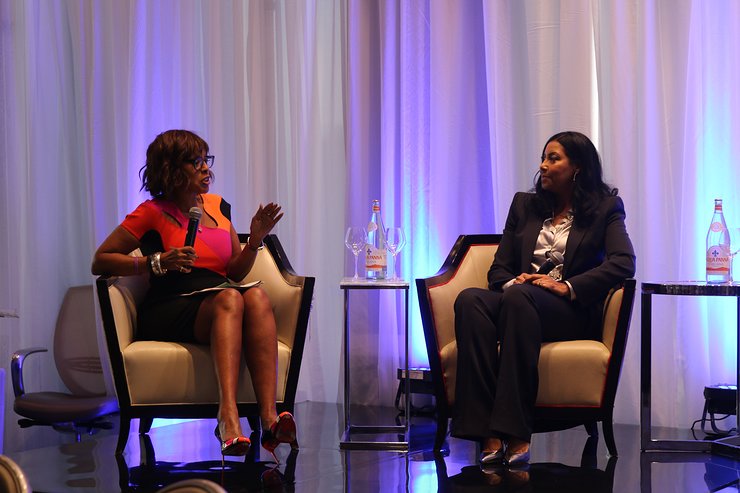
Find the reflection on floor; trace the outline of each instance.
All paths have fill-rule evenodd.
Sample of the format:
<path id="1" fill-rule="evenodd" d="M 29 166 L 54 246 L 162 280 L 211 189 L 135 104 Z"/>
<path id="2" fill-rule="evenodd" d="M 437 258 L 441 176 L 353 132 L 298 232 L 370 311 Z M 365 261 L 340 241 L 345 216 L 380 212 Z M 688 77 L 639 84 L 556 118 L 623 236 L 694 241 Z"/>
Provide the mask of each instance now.
<path id="1" fill-rule="evenodd" d="M 35 492 L 153 492 L 168 484 L 190 477 L 211 479 L 230 492 L 274 491 L 279 492 L 475 492 L 479 491 L 566 492 L 726 492 L 738 490 L 740 463 L 717 455 L 680 453 L 640 454 L 639 449 L 639 429 L 635 426 L 616 425 L 615 429 L 619 458 L 608 458 L 603 441 L 589 440 L 584 428 L 537 435 L 533 438 L 532 461 L 528 470 L 508 471 L 503 469 L 482 471 L 476 464 L 476 446 L 466 441 L 449 438 L 444 456 L 436 456 L 429 452 L 434 437 L 434 421 L 428 417 L 412 417 L 411 451 L 407 453 L 339 449 L 343 411 L 339 405 L 307 402 L 296 405 L 296 416 L 299 432 L 300 452 L 291 454 L 289 446 L 283 445 L 276 450 L 281 464 L 276 465 L 269 454 L 256 445 L 247 460 L 228 459 L 223 467 L 217 442 L 212 434 L 215 420 L 190 421 L 153 429 L 150 434 L 139 436 L 134 428 L 124 455 L 117 460 L 113 453 L 117 430 L 103 432 L 74 444 L 72 437 L 60 435 L 60 445 L 25 450 L 8 454 L 26 473 Z M 391 410 L 353 409 L 353 422 L 382 422 L 384 417 L 395 418 Z M 259 443 L 258 437 L 252 436 L 253 443 Z"/>

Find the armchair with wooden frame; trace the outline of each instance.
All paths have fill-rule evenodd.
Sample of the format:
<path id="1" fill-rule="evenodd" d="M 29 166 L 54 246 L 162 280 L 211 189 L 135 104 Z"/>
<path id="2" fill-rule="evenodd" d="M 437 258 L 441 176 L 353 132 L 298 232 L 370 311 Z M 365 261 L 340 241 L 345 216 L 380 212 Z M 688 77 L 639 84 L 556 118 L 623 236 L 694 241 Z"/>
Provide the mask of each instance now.
<path id="1" fill-rule="evenodd" d="M 121 454 L 127 442 L 131 419 L 139 418 L 139 433 L 148 433 L 154 418 L 215 418 L 218 406 L 218 388 L 209 347 L 199 344 L 136 340 L 136 309 L 148 289 L 147 276 L 110 277 L 102 276 L 97 279 L 97 291 L 112 374 L 120 409 L 120 431 L 115 454 Z M 243 281 L 261 280 L 263 288 L 273 304 L 278 336 L 278 359 L 277 412 L 293 410 L 313 293 L 315 278 L 296 275 L 276 235 L 268 235 L 258 253 L 254 266 Z M 248 370 L 242 361 L 237 400 L 239 414 L 248 418 L 253 429 L 259 426 L 257 403 Z M 243 247 L 249 235 L 239 235 Z"/>
<path id="2" fill-rule="evenodd" d="M 604 306 L 602 340 L 580 340 L 542 343 L 539 361 L 539 385 L 535 413 L 535 432 L 556 431 L 584 425 L 590 436 L 598 436 L 596 422 L 601 422 L 606 445 L 611 456 L 617 456 L 612 424 L 613 408 L 627 340 L 635 290 L 635 279 L 628 279 L 610 291 Z M 502 235 L 460 235 L 440 270 L 433 277 L 416 279 L 422 322 L 433 381 L 437 412 L 437 429 L 434 446 L 435 452 L 442 449 L 454 403 L 457 356 L 454 325 L 454 302 L 459 292 L 468 287 L 488 287 L 487 274 Z"/>

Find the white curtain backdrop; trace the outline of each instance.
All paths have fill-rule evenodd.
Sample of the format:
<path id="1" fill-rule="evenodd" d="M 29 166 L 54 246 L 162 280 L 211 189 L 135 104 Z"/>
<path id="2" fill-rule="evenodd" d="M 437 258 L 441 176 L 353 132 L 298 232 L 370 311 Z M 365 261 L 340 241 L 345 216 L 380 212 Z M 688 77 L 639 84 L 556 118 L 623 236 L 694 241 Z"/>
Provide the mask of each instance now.
<path id="1" fill-rule="evenodd" d="M 54 320 L 66 288 L 92 282 L 88 267 L 95 247 L 143 198 L 138 174 L 147 144 L 165 128 L 190 128 L 204 136 L 216 157 L 214 190 L 233 204 L 236 230 L 245 231 L 258 203 L 277 199 L 287 214 L 276 230 L 297 272 L 318 278 L 297 400 L 341 402 L 342 276 L 351 275 L 353 258 L 342 244 L 346 227 L 367 224 L 372 199 L 380 198 L 385 224 L 404 226 L 410 243 L 398 258 L 402 275 L 410 280 L 436 273 L 459 233 L 500 232 L 514 192 L 531 188 L 544 140 L 557 131 L 571 128 L 590 135 L 601 151 L 607 181 L 618 187 L 627 207 L 627 225 L 638 254 L 638 281 L 703 279 L 705 239 L 715 197 L 724 198 L 727 224 L 740 227 L 739 168 L 733 160 L 740 123 L 736 83 L 740 75 L 740 7 L 733 0 L 654 0 L 398 1 L 342 0 L 230 2 L 190 0 L 106 2 L 51 0 L 11 0 L 0 3 L 0 282 L 0 309 L 18 312 L 20 319 L 0 318 L 0 358 L 23 346 L 51 346 Z M 735 300 L 654 299 L 653 403 L 655 424 L 687 428 L 701 414 L 703 385 L 735 381 Z M 370 330 L 353 332 L 353 394 L 358 402 L 392 402 L 399 361 L 402 296 L 385 293 L 353 297 L 352 323 Z M 640 302 L 638 295 L 616 409 L 617 422 L 638 422 Z M 6 449 L 32 439 L 43 445 L 49 430 L 19 430 L 12 408 L 12 390 L 6 387 Z M 48 355 L 36 355 L 28 364 L 27 388 L 61 388 Z M 412 285 L 412 365 L 426 362 L 415 290 Z"/>

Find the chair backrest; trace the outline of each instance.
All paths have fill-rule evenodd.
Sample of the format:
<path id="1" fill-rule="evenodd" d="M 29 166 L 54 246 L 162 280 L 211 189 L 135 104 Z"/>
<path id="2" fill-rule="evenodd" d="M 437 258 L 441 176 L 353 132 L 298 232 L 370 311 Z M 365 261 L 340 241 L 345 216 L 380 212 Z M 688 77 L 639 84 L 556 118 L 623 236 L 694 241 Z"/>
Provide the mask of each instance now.
<path id="1" fill-rule="evenodd" d="M 265 239 L 265 246 L 259 250 L 253 266 L 249 273 L 242 281 L 247 282 L 257 280 L 262 281 L 261 288 L 265 291 L 272 302 L 276 323 L 278 340 L 290 347 L 294 346 L 295 329 L 300 315 L 301 301 L 303 294 L 303 282 L 294 274 L 286 255 L 275 236 L 271 235 Z M 241 234 L 240 239 L 243 249 L 249 235 Z M 279 266 L 278 262 L 284 264 Z"/>
<path id="2" fill-rule="evenodd" d="M 144 298 L 149 287 L 149 273 L 138 276 L 124 276 L 108 278 L 106 285 L 111 307 L 111 314 L 114 322 L 118 346 L 121 351 L 135 340 L 137 323 L 137 308 Z M 131 255 L 140 257 L 141 252 L 137 249 Z"/>
<path id="3" fill-rule="evenodd" d="M 636 282 L 635 278 L 629 278 L 611 290 L 605 302 L 602 335 L 602 341 L 611 352 L 602 402 L 602 407 L 607 408 L 613 407 L 624 358 L 635 296 Z"/>
<path id="4" fill-rule="evenodd" d="M 454 318 L 454 303 L 459 293 L 464 289 L 472 287 L 486 288 L 488 284 L 487 273 L 491 264 L 498 246 L 497 244 L 471 244 L 458 263 L 452 277 L 428 288 L 430 301 L 430 306 L 436 329 L 439 347 L 443 348 L 451 342 L 455 341 Z"/>
<path id="5" fill-rule="evenodd" d="M 416 280 L 422 320 L 430 368 L 432 375 L 442 375 L 442 378 L 434 378 L 435 393 L 438 406 L 448 406 L 454 400 L 454 386 L 450 384 L 455 381 L 457 354 L 454 326 L 454 303 L 459 292 L 468 287 L 487 287 L 487 275 L 502 235 L 460 235 L 439 271 L 432 277 Z"/>
<path id="6" fill-rule="evenodd" d="M 622 305 L 625 294 L 625 287 L 622 285 L 612 289 L 607 296 L 604 305 L 602 331 L 602 341 L 611 352 L 613 348 L 619 322 L 620 309 Z"/>
<path id="7" fill-rule="evenodd" d="M 105 383 L 97 340 L 95 305 L 95 297 L 92 285 L 70 287 L 63 300 L 57 319 L 54 337 L 54 359 L 60 378 L 72 394 L 80 396 L 100 396 L 106 393 Z"/>

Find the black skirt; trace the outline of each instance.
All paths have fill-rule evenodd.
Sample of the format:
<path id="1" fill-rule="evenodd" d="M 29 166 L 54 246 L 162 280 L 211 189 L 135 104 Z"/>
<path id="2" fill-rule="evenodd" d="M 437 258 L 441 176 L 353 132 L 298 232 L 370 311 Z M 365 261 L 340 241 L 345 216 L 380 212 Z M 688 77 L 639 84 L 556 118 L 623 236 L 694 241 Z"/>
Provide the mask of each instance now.
<path id="1" fill-rule="evenodd" d="M 151 276 L 149 289 L 144 300 L 137 311 L 137 332 L 135 338 L 139 340 L 151 340 L 181 342 L 196 342 L 194 334 L 194 323 L 201 304 L 207 297 L 216 295 L 213 291 L 184 295 L 204 289 L 211 288 L 230 282 L 228 278 L 210 270 L 201 268 L 194 268 L 188 273 L 181 273 L 173 270 L 162 276 Z"/>

